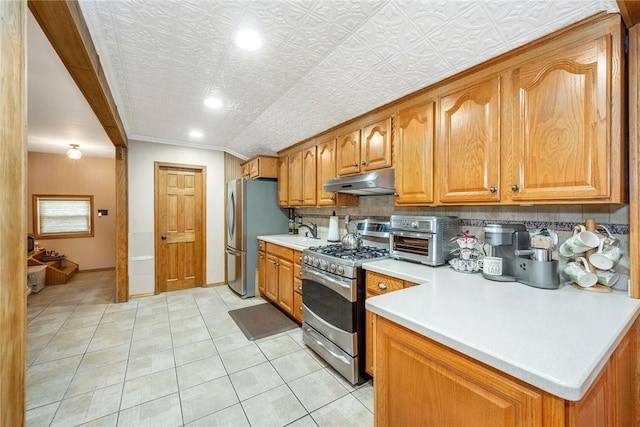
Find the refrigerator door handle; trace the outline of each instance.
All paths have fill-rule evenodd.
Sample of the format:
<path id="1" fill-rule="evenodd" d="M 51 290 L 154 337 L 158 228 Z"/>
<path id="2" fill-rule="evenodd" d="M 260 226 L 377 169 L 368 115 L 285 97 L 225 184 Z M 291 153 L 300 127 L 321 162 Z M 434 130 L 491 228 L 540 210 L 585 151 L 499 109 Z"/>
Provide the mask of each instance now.
<path id="1" fill-rule="evenodd" d="M 226 249 L 226 253 L 234 255 L 239 255 L 243 253 L 243 252 L 237 249 L 233 248 L 229 246 L 227 246 Z"/>

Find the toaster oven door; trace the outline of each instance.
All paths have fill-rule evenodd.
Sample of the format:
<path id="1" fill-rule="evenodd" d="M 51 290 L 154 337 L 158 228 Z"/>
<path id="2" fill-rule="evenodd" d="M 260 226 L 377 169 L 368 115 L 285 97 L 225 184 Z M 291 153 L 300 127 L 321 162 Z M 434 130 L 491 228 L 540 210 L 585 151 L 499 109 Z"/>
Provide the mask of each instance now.
<path id="1" fill-rule="evenodd" d="M 423 233 L 400 231 L 396 231 L 392 230 L 390 234 L 390 252 L 392 257 L 402 259 L 433 265 L 436 258 L 433 252 L 434 240 L 435 235 L 428 233 Z"/>

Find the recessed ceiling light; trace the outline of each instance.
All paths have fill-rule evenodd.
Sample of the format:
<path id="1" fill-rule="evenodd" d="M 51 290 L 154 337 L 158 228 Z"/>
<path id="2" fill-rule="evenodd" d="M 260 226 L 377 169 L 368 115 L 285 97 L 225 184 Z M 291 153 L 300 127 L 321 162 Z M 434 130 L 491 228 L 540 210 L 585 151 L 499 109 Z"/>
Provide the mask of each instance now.
<path id="1" fill-rule="evenodd" d="M 216 97 L 209 97 L 204 100 L 204 104 L 208 107 L 214 109 L 218 109 L 222 107 L 223 103 L 221 99 Z"/>
<path id="2" fill-rule="evenodd" d="M 199 138 L 203 137 L 203 133 L 201 131 L 197 130 L 193 130 L 189 132 L 189 136 L 193 138 Z"/>
<path id="3" fill-rule="evenodd" d="M 235 40 L 237 46 L 241 48 L 246 50 L 253 51 L 262 48 L 262 39 L 258 32 L 250 28 L 240 29 L 236 35 Z"/>

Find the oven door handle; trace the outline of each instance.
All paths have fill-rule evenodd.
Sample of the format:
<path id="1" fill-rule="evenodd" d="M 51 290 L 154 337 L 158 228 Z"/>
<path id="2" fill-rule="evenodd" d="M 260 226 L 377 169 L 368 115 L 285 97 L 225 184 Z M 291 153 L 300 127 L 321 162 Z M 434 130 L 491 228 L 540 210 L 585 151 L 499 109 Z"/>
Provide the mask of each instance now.
<path id="1" fill-rule="evenodd" d="M 320 335 L 311 328 L 303 324 L 304 332 L 314 338 L 314 342 L 320 347 L 332 355 L 332 356 L 346 364 L 351 362 L 343 355 L 334 352 L 329 347 L 325 346 L 320 337 Z"/>
<path id="2" fill-rule="evenodd" d="M 357 286 L 353 286 L 351 279 L 346 279 L 346 281 L 341 281 L 333 278 L 327 275 L 313 270 L 307 269 L 303 267 L 302 272 L 302 280 L 312 280 L 334 291 L 348 300 L 352 302 L 357 301 Z"/>

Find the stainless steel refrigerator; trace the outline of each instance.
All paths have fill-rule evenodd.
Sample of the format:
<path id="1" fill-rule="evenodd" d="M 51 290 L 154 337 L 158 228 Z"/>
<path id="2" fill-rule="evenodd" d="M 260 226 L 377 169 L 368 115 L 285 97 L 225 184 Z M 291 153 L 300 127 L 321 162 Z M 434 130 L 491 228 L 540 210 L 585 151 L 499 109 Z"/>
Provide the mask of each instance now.
<path id="1" fill-rule="evenodd" d="M 225 258 L 227 267 L 226 282 L 231 289 L 243 298 L 255 297 L 255 274 L 257 266 L 258 253 L 257 236 L 262 235 L 288 233 L 288 211 L 279 208 L 277 194 L 277 182 L 271 181 L 263 181 L 241 178 L 229 182 L 227 190 L 227 210 L 226 214 L 227 242 Z"/>

